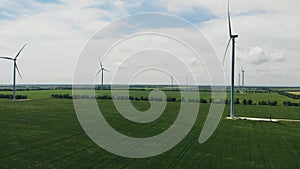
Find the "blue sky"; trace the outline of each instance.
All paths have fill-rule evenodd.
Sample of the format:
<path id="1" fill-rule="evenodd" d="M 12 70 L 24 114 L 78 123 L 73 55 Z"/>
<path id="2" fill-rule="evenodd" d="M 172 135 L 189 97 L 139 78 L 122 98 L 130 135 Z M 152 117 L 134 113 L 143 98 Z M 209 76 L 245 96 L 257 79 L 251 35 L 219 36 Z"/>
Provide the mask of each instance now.
<path id="1" fill-rule="evenodd" d="M 210 11 L 200 6 L 191 7 L 190 11 L 184 12 L 186 11 L 175 12 L 177 11 L 168 11 L 166 4 L 158 0 L 154 0 L 152 1 L 142 1 L 137 5 L 130 5 L 126 6 L 126 10 L 128 15 L 132 14 L 150 12 L 159 12 L 166 13 L 166 12 L 171 14 L 178 15 L 192 23 L 196 23 L 208 21 L 216 18 Z M 65 2 L 62 0 L 34 0 L 35 4 L 26 3 L 26 0 L 16 0 L 8 9 L 7 6 L 2 7 L 0 6 L 1 11 L 0 12 L 0 19 L 15 19 L 24 15 L 34 15 L 35 13 L 39 13 L 41 9 L 40 6 L 43 6 L 51 4 L 62 4 Z M 86 8 L 92 8 L 112 11 L 116 10 L 116 6 L 110 1 L 98 1 L 101 3 L 94 5 L 86 6 Z M 133 0 L 123 2 L 131 4 Z M 20 9 L 21 7 L 21 12 L 14 9 Z"/>
<path id="2" fill-rule="evenodd" d="M 128 15 L 147 12 L 160 12 L 182 17 L 196 26 L 210 41 L 215 48 L 220 60 L 222 59 L 228 37 L 226 11 L 227 0 L 191 0 L 187 1 L 159 0 L 150 1 L 144 0 L 137 1 L 131 0 L 80 0 L 76 1 L 68 0 L 0 0 L 0 56 L 13 55 L 23 43 L 28 43 L 19 61 L 19 66 L 22 71 L 24 79 L 18 79 L 19 83 L 71 83 L 74 67 L 77 58 L 86 41 L 96 32 L 111 22 Z M 245 68 L 247 73 L 247 84 L 252 85 L 283 85 L 300 86 L 299 67 L 298 47 L 300 42 L 298 34 L 300 12 L 297 8 L 300 4 L 299 0 L 292 0 L 287 3 L 280 0 L 262 0 L 258 1 L 248 0 L 241 1 L 232 0 L 231 5 L 233 31 L 239 35 L 237 42 L 237 75 L 241 67 Z M 0 59 L 0 84 L 11 84 L 11 65 Z M 230 60 L 228 56 L 224 69 L 225 73 L 230 70 Z M 34 75 L 37 70 L 45 71 L 48 76 Z M 230 79 L 228 72 L 225 78 Z"/>

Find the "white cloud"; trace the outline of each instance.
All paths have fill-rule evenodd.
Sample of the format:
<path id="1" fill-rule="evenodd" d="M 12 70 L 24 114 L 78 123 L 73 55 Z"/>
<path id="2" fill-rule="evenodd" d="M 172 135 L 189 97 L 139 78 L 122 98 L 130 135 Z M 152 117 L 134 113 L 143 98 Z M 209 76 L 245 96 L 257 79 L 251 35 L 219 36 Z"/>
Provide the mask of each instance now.
<path id="1" fill-rule="evenodd" d="M 23 43 L 29 43 L 19 60 L 19 65 L 24 78 L 19 80 L 20 83 L 71 83 L 74 65 L 81 49 L 90 36 L 111 21 L 129 14 L 139 8 L 139 12 L 144 10 L 149 11 L 146 0 L 136 1 L 130 0 L 126 1 L 118 0 L 113 1 L 105 0 L 62 0 L 57 3 L 39 3 L 34 0 L 1 0 L 0 9 L 5 9 L 0 12 L 7 19 L 0 19 L 0 56 L 14 55 Z M 241 1 L 231 0 L 231 6 L 233 31 L 238 34 L 237 45 L 237 68 L 245 67 L 251 85 L 296 85 L 300 85 L 300 78 L 294 78 L 298 76 L 295 70 L 299 70 L 299 64 L 300 60 L 298 54 L 300 40 L 298 30 L 300 26 L 300 12 L 298 8 L 300 4 L 300 0 L 292 0 L 288 2 L 280 0 L 262 0 L 258 1 L 248 0 Z M 200 9 L 215 17 L 209 21 L 195 24 L 199 26 L 215 47 L 221 60 L 223 55 L 228 35 L 226 12 L 226 0 L 191 0 L 187 1 L 157 0 L 153 9 L 166 9 L 165 12 L 181 16 L 192 13 L 196 17 Z M 0 60 L 0 83 L 11 83 L 12 67 L 7 62 Z M 267 79 L 257 74 L 268 73 L 268 68 L 272 68 L 272 74 Z M 229 72 L 230 62 L 230 57 L 227 57 L 225 71 Z M 160 43 L 161 47 L 167 47 L 168 44 Z M 281 75 L 285 80 L 277 81 Z M 185 36 L 194 37 L 190 33 Z M 189 60 L 192 65 L 194 60 Z M 229 79 L 229 73 L 227 73 L 227 79 Z M 42 74 L 36 72 L 46 72 Z"/>
<path id="2" fill-rule="evenodd" d="M 122 8 L 124 4 L 124 1 L 118 0 L 117 0 L 112 3 L 118 8 Z"/>
<path id="3" fill-rule="evenodd" d="M 283 54 L 278 52 L 276 53 L 272 53 L 268 52 L 263 49 L 259 47 L 251 47 L 250 51 L 247 53 L 243 55 L 242 55 L 237 59 L 239 59 L 243 62 L 247 62 L 252 64 L 259 65 L 263 64 L 268 63 L 283 61 Z"/>
<path id="4" fill-rule="evenodd" d="M 271 1 L 267 0 L 257 1 L 249 1 L 247 0 L 238 2 L 233 0 L 231 4 L 232 20 L 233 32 L 239 35 L 236 42 L 236 54 L 238 59 L 236 63 L 236 68 L 245 67 L 248 71 L 248 80 L 252 80 L 248 85 L 294 85 L 299 86 L 300 82 L 300 79 L 294 77 L 298 75 L 294 72 L 299 66 L 300 59 L 298 56 L 298 48 L 300 41 L 299 35 L 297 30 L 300 26 L 300 21 L 298 18 L 300 15 L 300 11 L 296 9 L 296 7 L 300 1 L 295 0 L 289 1 L 291 3 L 286 3 L 282 1 Z M 201 30 L 205 33 L 215 46 L 219 54 L 220 59 L 222 59 L 228 38 L 228 30 L 226 14 L 226 7 L 223 3 L 223 9 L 220 8 L 218 13 L 218 5 L 214 8 L 207 4 L 206 7 L 219 17 L 204 23 L 199 23 Z M 268 72 L 264 69 L 259 69 L 263 66 L 268 67 L 276 66 L 277 68 L 271 73 L 275 75 L 267 78 L 258 75 L 266 73 Z M 227 79 L 230 79 L 230 73 L 231 59 L 230 55 L 231 51 L 230 49 L 226 60 L 225 69 L 227 73 Z M 249 51 L 250 48 L 255 46 L 260 47 Z M 265 11 L 263 12 L 250 12 L 248 11 Z M 209 3 L 217 3 L 216 1 L 215 1 Z M 281 76 L 283 80 L 277 77 Z M 241 14 L 246 12 L 246 15 Z"/>
<path id="5" fill-rule="evenodd" d="M 72 1 L 66 0 L 61 2 L 63 3 L 42 5 L 34 1 L 26 1 L 28 8 L 32 8 L 34 12 L 26 12 L 22 9 L 22 5 L 15 3 L 11 3 L 5 8 L 23 11 L 24 13 L 16 15 L 13 19 L 0 20 L 0 37 L 0 55 L 14 55 L 22 44 L 27 43 L 28 45 L 24 50 L 19 58 L 18 63 L 23 75 L 23 79 L 18 79 L 19 83 L 71 83 L 73 71 L 76 61 L 81 49 L 90 36 L 101 27 L 109 22 L 105 19 L 100 18 L 114 18 L 119 15 L 113 11 L 97 8 L 93 8 L 90 6 L 102 4 L 92 0 L 84 1 Z M 1 72 L 4 76 L 0 83 L 11 84 L 11 65 L 6 65 L 1 66 Z M 0 65 L 5 63 L 0 59 Z"/>

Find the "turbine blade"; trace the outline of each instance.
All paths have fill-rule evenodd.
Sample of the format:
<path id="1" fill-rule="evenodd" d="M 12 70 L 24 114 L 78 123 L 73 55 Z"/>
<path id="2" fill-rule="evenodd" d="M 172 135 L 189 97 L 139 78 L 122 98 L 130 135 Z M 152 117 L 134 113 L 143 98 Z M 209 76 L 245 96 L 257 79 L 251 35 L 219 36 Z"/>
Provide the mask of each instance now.
<path id="1" fill-rule="evenodd" d="M 100 62 L 100 66 L 102 70 L 103 67 L 102 62 Z"/>
<path id="2" fill-rule="evenodd" d="M 25 44 L 19 51 L 15 57 L 16 60 L 17 58 L 20 54 L 23 49 L 24 49 L 27 44 Z"/>
<path id="3" fill-rule="evenodd" d="M 18 73 L 22 80 L 22 76 L 16 63 L 16 68 Z"/>
<path id="4" fill-rule="evenodd" d="M 103 67 L 103 71 L 110 72 L 110 71 L 104 68 Z"/>
<path id="5" fill-rule="evenodd" d="M 97 77 L 98 75 L 102 70 L 101 68 L 96 74 Z"/>
<path id="6" fill-rule="evenodd" d="M 225 63 L 225 59 L 229 48 L 230 43 L 232 39 L 233 38 L 230 38 L 227 44 L 224 56 L 223 59 L 223 63 L 222 61 L 223 67 Z"/>
<path id="7" fill-rule="evenodd" d="M 229 34 L 231 38 L 232 35 L 231 24 L 230 11 L 230 0 L 228 0 L 228 18 L 229 30 Z"/>
<path id="8" fill-rule="evenodd" d="M 0 57 L 1 59 L 14 60 L 13 58 L 7 57 Z"/>

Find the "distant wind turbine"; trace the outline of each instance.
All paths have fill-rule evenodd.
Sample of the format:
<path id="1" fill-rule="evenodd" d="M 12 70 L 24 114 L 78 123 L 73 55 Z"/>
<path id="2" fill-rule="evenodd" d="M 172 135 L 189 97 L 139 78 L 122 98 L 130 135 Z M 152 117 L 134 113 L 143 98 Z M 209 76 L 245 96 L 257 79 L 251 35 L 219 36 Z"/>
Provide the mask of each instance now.
<path id="1" fill-rule="evenodd" d="M 234 118 L 234 79 L 235 61 L 235 39 L 239 36 L 237 35 L 232 34 L 231 22 L 230 13 L 230 0 L 228 2 L 228 17 L 229 35 L 229 39 L 225 52 L 223 60 L 223 66 L 224 64 L 225 58 L 231 41 L 232 43 L 232 56 L 231 73 L 231 103 L 230 116 L 233 120 Z"/>
<path id="2" fill-rule="evenodd" d="M 188 77 L 186 77 L 186 86 L 190 85 L 189 84 Z"/>
<path id="3" fill-rule="evenodd" d="M 171 86 L 173 86 L 174 78 L 171 74 L 170 78 L 171 76 Z"/>
<path id="4" fill-rule="evenodd" d="M 238 77 L 238 82 L 239 92 L 241 92 L 241 74 L 239 72 Z"/>
<path id="5" fill-rule="evenodd" d="M 245 81 L 245 71 L 242 67 L 241 72 L 242 70 L 242 90 L 244 94 L 245 92 L 245 85 L 244 87 Z"/>
<path id="6" fill-rule="evenodd" d="M 101 96 L 102 94 L 103 89 L 104 75 L 104 71 L 109 72 L 108 70 L 104 68 L 102 62 L 100 62 L 100 70 L 97 72 L 96 77 L 101 71 Z"/>
<path id="7" fill-rule="evenodd" d="M 13 99 L 15 102 L 16 98 L 16 70 L 21 78 L 22 78 L 22 77 L 18 68 L 17 63 L 17 59 L 20 54 L 25 47 L 27 45 L 25 44 L 19 51 L 14 58 L 8 57 L 0 57 L 1 59 L 5 59 L 10 60 L 14 62 L 13 78 Z"/>

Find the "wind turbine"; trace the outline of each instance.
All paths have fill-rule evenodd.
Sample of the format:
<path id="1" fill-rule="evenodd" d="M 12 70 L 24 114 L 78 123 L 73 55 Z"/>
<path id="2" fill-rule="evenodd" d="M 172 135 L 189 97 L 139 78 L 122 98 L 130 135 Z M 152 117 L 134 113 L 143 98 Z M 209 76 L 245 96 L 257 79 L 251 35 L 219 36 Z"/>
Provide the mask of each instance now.
<path id="1" fill-rule="evenodd" d="M 188 77 L 186 77 L 186 86 L 190 85 L 189 84 Z"/>
<path id="2" fill-rule="evenodd" d="M 97 72 L 96 77 L 101 71 L 101 96 L 102 94 L 103 89 L 104 75 L 104 71 L 109 72 L 108 70 L 103 67 L 102 62 L 100 62 L 100 70 Z"/>
<path id="3" fill-rule="evenodd" d="M 245 93 L 245 85 L 244 87 L 245 79 L 245 71 L 242 67 L 241 69 L 242 73 L 242 85 L 243 93 Z"/>
<path id="4" fill-rule="evenodd" d="M 17 59 L 20 54 L 27 44 L 25 44 L 19 51 L 14 58 L 8 57 L 0 57 L 1 59 L 5 59 L 10 60 L 14 62 L 13 78 L 13 99 L 15 102 L 16 98 L 16 70 L 21 78 L 22 78 L 22 77 L 18 68 L 17 63 Z"/>
<path id="5" fill-rule="evenodd" d="M 238 77 L 238 82 L 239 92 L 241 92 L 241 74 L 239 72 Z"/>
<path id="6" fill-rule="evenodd" d="M 171 86 L 173 86 L 174 77 L 171 75 Z"/>
<path id="7" fill-rule="evenodd" d="M 234 79 L 235 61 L 235 39 L 238 38 L 238 35 L 232 34 L 231 22 L 230 13 L 230 0 L 228 2 L 228 17 L 229 35 L 229 39 L 225 52 L 223 60 L 223 64 L 224 66 L 225 57 L 227 53 L 230 43 L 231 41 L 232 43 L 232 56 L 231 73 L 231 103 L 230 116 L 233 120 L 234 118 Z"/>

